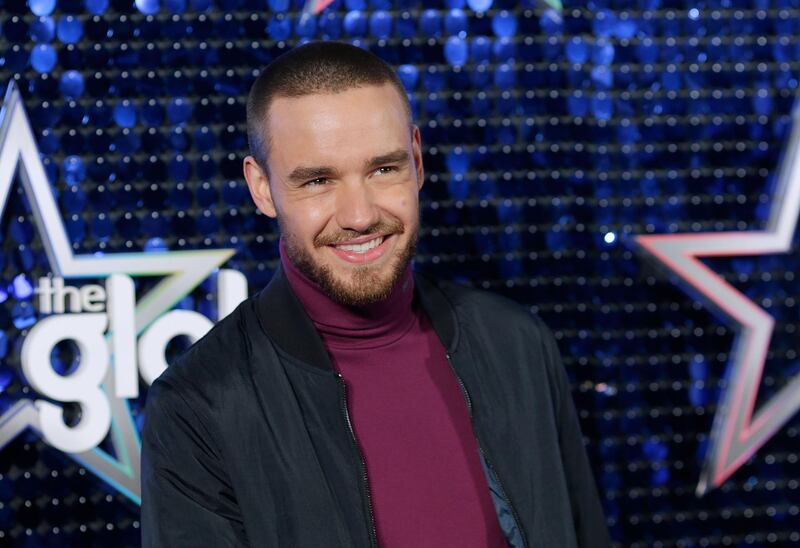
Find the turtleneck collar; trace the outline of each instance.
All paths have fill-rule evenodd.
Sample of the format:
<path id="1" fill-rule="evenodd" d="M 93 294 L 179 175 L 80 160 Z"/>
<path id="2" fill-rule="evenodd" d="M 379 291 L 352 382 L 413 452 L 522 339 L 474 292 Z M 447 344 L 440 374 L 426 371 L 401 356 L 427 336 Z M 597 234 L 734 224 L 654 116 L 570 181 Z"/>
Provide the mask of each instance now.
<path id="1" fill-rule="evenodd" d="M 414 293 L 414 279 L 410 263 L 390 294 L 386 299 L 369 305 L 356 307 L 343 305 L 334 301 L 326 295 L 318 284 L 311 280 L 292 263 L 285 251 L 283 237 L 279 244 L 280 259 L 290 286 L 318 331 L 326 346 L 366 349 L 386 346 L 396 341 L 409 331 L 415 322 L 416 314 L 412 305 Z"/>

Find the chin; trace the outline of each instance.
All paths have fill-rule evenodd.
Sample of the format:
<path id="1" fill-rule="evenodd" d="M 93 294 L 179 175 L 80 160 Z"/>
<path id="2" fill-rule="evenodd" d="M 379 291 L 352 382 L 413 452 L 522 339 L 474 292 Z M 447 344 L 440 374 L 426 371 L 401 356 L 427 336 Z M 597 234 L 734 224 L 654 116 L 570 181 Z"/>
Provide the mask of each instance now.
<path id="1" fill-rule="evenodd" d="M 391 293 L 394 287 L 401 277 L 406 265 L 400 265 L 398 260 L 378 268 L 362 265 L 350 270 L 347 274 L 333 275 L 321 284 L 330 297 L 341 304 L 352 306 L 362 306 L 376 303 L 386 299 Z"/>

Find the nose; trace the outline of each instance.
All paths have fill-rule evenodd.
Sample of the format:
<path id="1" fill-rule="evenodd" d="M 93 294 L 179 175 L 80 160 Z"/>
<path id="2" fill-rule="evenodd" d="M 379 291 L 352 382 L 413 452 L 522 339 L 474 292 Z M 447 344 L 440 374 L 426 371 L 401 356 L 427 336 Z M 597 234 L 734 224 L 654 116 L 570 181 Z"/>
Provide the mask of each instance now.
<path id="1" fill-rule="evenodd" d="M 340 228 L 363 232 L 380 221 L 380 215 L 374 199 L 373 191 L 364 181 L 349 181 L 339 186 L 336 204 L 336 219 Z"/>

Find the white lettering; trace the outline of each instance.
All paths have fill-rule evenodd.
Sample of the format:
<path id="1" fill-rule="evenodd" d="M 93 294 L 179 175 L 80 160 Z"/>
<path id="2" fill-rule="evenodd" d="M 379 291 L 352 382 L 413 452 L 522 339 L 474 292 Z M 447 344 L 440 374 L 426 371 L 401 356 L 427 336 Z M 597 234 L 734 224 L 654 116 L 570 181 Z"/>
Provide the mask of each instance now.
<path id="1" fill-rule="evenodd" d="M 81 407 L 80 420 L 71 426 L 65 420 L 62 406 L 43 399 L 36 400 L 42 434 L 47 442 L 62 451 L 76 453 L 93 449 L 107 436 L 111 425 L 111 413 L 108 386 L 102 386 L 109 364 L 113 364 L 114 397 L 127 399 L 139 396 L 139 375 L 149 386 L 167 367 L 165 352 L 170 341 L 179 336 L 186 336 L 192 344 L 206 334 L 214 325 L 209 319 L 195 311 L 173 310 L 159 317 L 136 339 L 136 299 L 133 278 L 124 274 L 113 274 L 106 279 L 105 285 L 87 284 L 80 287 L 66 285 L 61 277 L 43 277 L 38 280 L 39 311 L 46 316 L 32 328 L 23 343 L 21 351 L 22 370 L 30 385 L 43 396 L 57 402 L 77 402 Z M 223 319 L 247 298 L 247 280 L 240 272 L 222 268 L 217 274 L 217 319 Z M 73 340 L 81 353 L 78 367 L 68 375 L 61 375 L 53 369 L 50 356 L 56 344 L 64 340 Z"/>
<path id="2" fill-rule="evenodd" d="M 139 366 L 141 374 L 145 381 L 150 385 L 168 366 L 165 357 L 166 345 L 174 338 L 181 335 L 187 336 L 193 344 L 212 328 L 213 324 L 204 316 L 196 312 L 183 310 L 174 310 L 156 319 L 139 339 L 138 346 Z"/>
<path id="3" fill-rule="evenodd" d="M 52 299 L 52 294 L 53 290 L 50 278 L 46 277 L 41 277 L 35 291 L 39 296 L 39 311 L 43 314 L 48 314 L 52 313 L 52 309 L 51 305 Z"/>
<path id="4" fill-rule="evenodd" d="M 45 400 L 35 400 L 40 414 L 40 429 L 45 440 L 56 448 L 66 452 L 84 452 L 96 447 L 106 436 L 111 424 L 111 412 L 108 398 L 100 386 L 108 366 L 109 351 L 105 341 L 104 333 L 107 323 L 106 314 L 84 313 L 46 317 L 34 326 L 24 340 L 21 351 L 22 370 L 29 383 L 37 392 L 60 402 L 77 402 L 81 408 L 81 417 L 77 424 L 70 426 L 65 423 L 62 408 Z M 74 340 L 80 352 L 80 362 L 76 370 L 67 376 L 60 375 L 52 367 L 50 356 L 55 345 L 62 340 Z"/>
<path id="5" fill-rule="evenodd" d="M 69 306 L 70 312 L 76 313 L 80 312 L 81 299 L 79 290 L 77 287 L 65 285 L 63 278 L 54 278 L 53 282 L 52 307 L 53 313 L 64 313 L 66 309 L 66 300 L 69 296 Z"/>
<path id="6" fill-rule="evenodd" d="M 82 311 L 87 312 L 102 312 L 104 309 L 106 298 L 106 292 L 102 285 L 88 284 L 81 287 L 80 291 Z"/>
<path id="7" fill-rule="evenodd" d="M 124 398 L 135 398 L 139 394 L 136 349 L 135 314 L 135 290 L 133 281 L 129 276 L 122 274 L 112 274 L 106 281 L 106 288 L 108 296 L 107 308 L 111 338 L 114 373 L 115 392 L 117 397 Z"/>
<path id="8" fill-rule="evenodd" d="M 247 298 L 248 294 L 248 290 L 247 279 L 241 272 L 230 269 L 223 269 L 218 272 L 217 279 L 217 308 L 218 320 L 222 319 L 232 312 L 237 306 Z"/>

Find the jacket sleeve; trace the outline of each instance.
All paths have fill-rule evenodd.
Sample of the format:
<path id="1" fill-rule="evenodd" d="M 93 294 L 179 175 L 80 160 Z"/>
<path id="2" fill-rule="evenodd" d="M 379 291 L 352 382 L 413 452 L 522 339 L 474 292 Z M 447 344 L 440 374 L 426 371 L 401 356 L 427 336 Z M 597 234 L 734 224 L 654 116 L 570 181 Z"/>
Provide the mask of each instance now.
<path id="1" fill-rule="evenodd" d="M 202 419 L 202 406 L 197 403 L 192 407 L 175 387 L 162 379 L 157 379 L 147 393 L 145 420 L 142 435 L 142 491 L 141 524 L 142 544 L 143 548 L 239 547 L 248 545 L 240 513 L 207 420 Z"/>
<path id="2" fill-rule="evenodd" d="M 611 543 L 595 481 L 588 459 L 571 393 L 570 384 L 563 366 L 557 344 L 549 328 L 537 318 L 544 342 L 544 350 L 550 377 L 554 387 L 553 394 L 556 416 L 559 432 L 559 443 L 570 499 L 571 508 L 578 545 L 583 548 L 608 548 Z"/>

